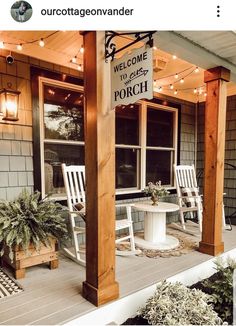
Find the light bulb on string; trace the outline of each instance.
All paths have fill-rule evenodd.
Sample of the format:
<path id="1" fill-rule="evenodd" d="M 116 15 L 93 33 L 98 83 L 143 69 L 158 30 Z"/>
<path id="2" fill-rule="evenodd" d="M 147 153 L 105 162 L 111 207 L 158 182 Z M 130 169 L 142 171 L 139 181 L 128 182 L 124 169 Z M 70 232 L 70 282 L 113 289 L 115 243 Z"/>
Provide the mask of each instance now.
<path id="1" fill-rule="evenodd" d="M 199 71 L 199 68 L 197 66 L 194 71 L 196 73 L 200 72 Z"/>
<path id="2" fill-rule="evenodd" d="M 174 88 L 173 84 L 170 84 L 169 88 L 172 90 Z"/>
<path id="3" fill-rule="evenodd" d="M 179 77 L 178 73 L 176 73 L 175 76 L 176 79 L 180 78 Z"/>
<path id="4" fill-rule="evenodd" d="M 0 49 L 4 49 L 5 47 L 4 42 L 2 41 L 0 41 Z"/>
<path id="5" fill-rule="evenodd" d="M 176 60 L 177 58 L 178 57 L 174 54 L 173 56 L 172 54 L 172 59 Z"/>
<path id="6" fill-rule="evenodd" d="M 82 71 L 82 65 L 80 63 L 78 66 L 78 70 L 81 71 Z"/>
<path id="7" fill-rule="evenodd" d="M 153 85 L 156 86 L 156 80 L 154 80 Z"/>
<path id="8" fill-rule="evenodd" d="M 23 48 L 22 44 L 18 44 L 16 47 L 18 51 L 21 51 Z"/>
<path id="9" fill-rule="evenodd" d="M 77 61 L 77 56 L 75 56 L 71 59 L 72 63 L 76 63 Z"/>
<path id="10" fill-rule="evenodd" d="M 194 92 L 195 95 L 197 92 L 197 88 L 195 88 L 193 92 Z"/>
<path id="11" fill-rule="evenodd" d="M 162 86 L 159 86 L 158 88 L 158 92 L 159 90 L 161 93 L 162 89 Z"/>
<path id="12" fill-rule="evenodd" d="M 79 51 L 80 51 L 81 55 L 82 54 L 84 53 L 84 49 L 83 44 L 82 44 Z"/>
<path id="13" fill-rule="evenodd" d="M 151 48 L 155 51 L 158 49 L 156 48 L 158 47 L 154 46 Z"/>
<path id="14" fill-rule="evenodd" d="M 184 83 L 184 79 L 182 78 L 181 77 L 180 83 Z"/>
<path id="15" fill-rule="evenodd" d="M 204 94 L 205 98 L 207 95 L 206 91 Z"/>
<path id="16" fill-rule="evenodd" d="M 179 94 L 178 93 L 177 88 L 174 92 L 175 95 Z"/>
<path id="17" fill-rule="evenodd" d="M 42 37 L 39 42 L 39 46 L 42 47 L 46 46 L 45 45 L 45 43 Z"/>
<path id="18" fill-rule="evenodd" d="M 201 95 L 203 93 L 202 89 L 199 89 L 199 95 Z"/>

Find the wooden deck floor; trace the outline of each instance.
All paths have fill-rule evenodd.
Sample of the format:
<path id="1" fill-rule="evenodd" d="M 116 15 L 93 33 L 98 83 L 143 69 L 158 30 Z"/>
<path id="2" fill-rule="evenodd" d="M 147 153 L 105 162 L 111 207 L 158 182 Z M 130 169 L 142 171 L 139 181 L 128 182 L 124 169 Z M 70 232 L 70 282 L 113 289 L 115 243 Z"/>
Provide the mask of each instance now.
<path id="1" fill-rule="evenodd" d="M 80 295 L 82 286 L 82 282 L 85 278 L 85 269 L 61 255 L 59 269 L 55 270 L 50 270 L 44 265 L 27 269 L 26 278 L 19 281 L 25 290 L 23 293 L 0 300 L 0 324 L 5 325 L 50 325 L 63 324 L 78 317 L 96 308 L 88 302 Z M 212 257 L 195 251 L 178 257 L 151 259 L 146 257 L 117 257 L 117 279 L 120 285 L 120 291 L 121 297 L 125 296 L 196 265 L 207 260 Z M 231 232 L 224 231 L 225 252 L 236 247 L 236 225 Z"/>

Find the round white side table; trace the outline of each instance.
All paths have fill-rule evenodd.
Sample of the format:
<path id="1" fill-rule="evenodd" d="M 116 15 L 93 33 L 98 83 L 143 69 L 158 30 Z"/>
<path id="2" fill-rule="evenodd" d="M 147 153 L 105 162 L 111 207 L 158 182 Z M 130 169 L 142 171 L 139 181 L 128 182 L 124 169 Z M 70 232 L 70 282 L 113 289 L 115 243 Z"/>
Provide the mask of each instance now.
<path id="1" fill-rule="evenodd" d="M 133 206 L 136 210 L 145 212 L 144 223 L 144 239 L 139 238 L 135 236 L 135 242 L 139 245 L 144 248 L 150 249 L 167 250 L 175 248 L 179 245 L 179 240 L 172 236 L 166 234 L 166 213 L 169 212 L 179 211 L 179 206 L 175 204 L 167 202 L 159 202 L 158 205 L 152 205 L 152 201 L 146 201 L 144 202 L 138 202 L 133 204 Z"/>

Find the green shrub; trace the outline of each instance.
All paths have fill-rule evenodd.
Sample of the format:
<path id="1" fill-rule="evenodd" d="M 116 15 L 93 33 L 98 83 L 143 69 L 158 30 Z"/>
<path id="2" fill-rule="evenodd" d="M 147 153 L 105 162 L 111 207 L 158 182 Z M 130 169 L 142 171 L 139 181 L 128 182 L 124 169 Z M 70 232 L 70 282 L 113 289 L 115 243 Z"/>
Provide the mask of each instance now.
<path id="1" fill-rule="evenodd" d="M 231 325 L 233 317 L 233 273 L 236 266 L 236 261 L 230 258 L 228 258 L 225 260 L 218 258 L 215 262 L 216 267 L 215 268 L 217 272 L 217 278 L 205 280 L 203 284 L 205 287 L 210 289 L 211 293 L 211 301 L 214 307 L 214 309 L 223 320 L 229 322 Z"/>
<path id="2" fill-rule="evenodd" d="M 2 248 L 0 252 L 1 257 L 4 253 L 4 248 L 9 247 L 9 256 L 12 261 L 13 257 L 13 252 L 12 250 L 15 245 L 19 245 L 27 252 L 30 242 L 36 250 L 40 250 L 40 245 L 50 246 L 49 236 L 63 241 L 66 238 L 68 233 L 66 225 L 60 213 L 65 209 L 60 204 L 49 200 L 40 200 L 40 193 L 38 192 L 31 194 L 25 190 L 23 191 L 16 200 L 10 201 L 0 200 L 0 244 L 2 244 Z"/>
<path id="3" fill-rule="evenodd" d="M 174 283 L 169 283 L 165 281 L 158 285 L 153 296 L 148 299 L 145 306 L 138 311 L 138 314 L 149 321 L 147 322 L 152 325 L 177 325 L 181 326 L 186 325 L 221 325 L 222 321 L 221 320 L 213 309 L 211 305 L 208 304 L 209 300 L 209 296 L 201 291 L 195 289 L 191 289 L 178 282 Z"/>

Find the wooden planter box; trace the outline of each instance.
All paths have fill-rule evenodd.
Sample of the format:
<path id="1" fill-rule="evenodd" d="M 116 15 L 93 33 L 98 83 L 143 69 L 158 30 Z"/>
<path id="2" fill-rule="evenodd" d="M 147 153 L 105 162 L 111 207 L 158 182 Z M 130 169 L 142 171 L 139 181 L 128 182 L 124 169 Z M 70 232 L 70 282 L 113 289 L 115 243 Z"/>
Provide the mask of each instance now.
<path id="1" fill-rule="evenodd" d="M 49 262 L 50 269 L 54 269 L 58 267 L 58 254 L 57 243 L 55 239 L 50 239 L 51 247 L 47 247 L 42 244 L 40 251 L 36 251 L 32 244 L 29 247 L 28 254 L 25 253 L 20 246 L 15 246 L 13 250 L 14 258 L 13 256 L 13 261 L 10 260 L 9 255 L 9 250 L 6 249 L 2 258 L 3 263 L 5 263 L 10 266 L 14 269 L 14 275 L 16 279 L 25 278 L 25 269 L 28 267 L 45 263 Z"/>

